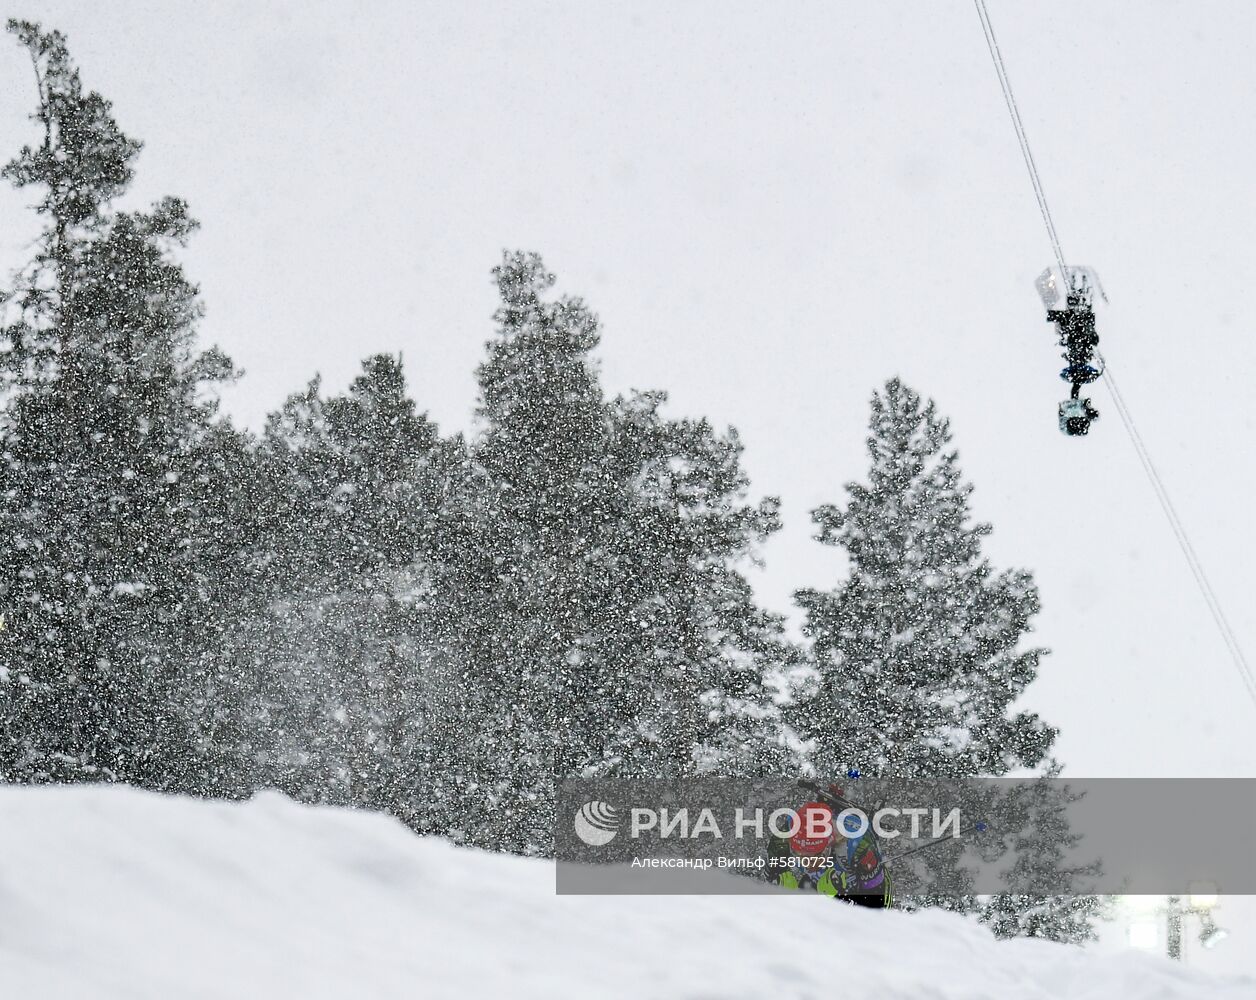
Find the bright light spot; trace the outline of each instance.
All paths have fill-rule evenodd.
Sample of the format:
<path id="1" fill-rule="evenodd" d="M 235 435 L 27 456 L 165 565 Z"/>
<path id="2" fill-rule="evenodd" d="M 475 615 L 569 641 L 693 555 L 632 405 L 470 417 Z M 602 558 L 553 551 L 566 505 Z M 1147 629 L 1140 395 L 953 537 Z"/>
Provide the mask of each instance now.
<path id="1" fill-rule="evenodd" d="M 1218 893 L 1216 884 L 1211 882 L 1192 882 L 1189 887 L 1189 895 L 1190 905 L 1193 909 L 1210 910 L 1218 903 Z"/>

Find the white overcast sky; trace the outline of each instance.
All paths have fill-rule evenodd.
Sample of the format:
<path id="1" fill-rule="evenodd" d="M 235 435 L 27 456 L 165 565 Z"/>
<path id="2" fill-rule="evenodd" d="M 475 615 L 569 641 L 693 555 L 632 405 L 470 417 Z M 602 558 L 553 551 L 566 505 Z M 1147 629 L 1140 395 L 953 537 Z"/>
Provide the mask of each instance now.
<path id="1" fill-rule="evenodd" d="M 1251 735 L 1256 718 L 1103 388 L 1095 396 L 1104 416 L 1086 441 L 1063 440 L 1054 425 L 1061 363 L 1031 284 L 1050 254 L 972 3 L 317 3 L 41 2 L 6 9 L 66 31 L 87 84 L 109 97 L 124 128 L 147 143 L 138 165 L 137 196 L 183 195 L 204 225 L 185 258 L 208 306 L 202 336 L 224 347 L 248 373 L 225 397 L 230 412 L 251 426 L 318 371 L 338 390 L 368 352 L 402 351 L 414 397 L 447 430 L 470 428 L 475 366 L 492 331 L 490 270 L 504 247 L 534 249 L 603 319 L 602 369 L 608 389 L 667 388 L 674 414 L 704 414 L 741 430 L 754 491 L 782 496 L 786 523 L 755 579 L 765 603 L 787 612 L 794 587 L 836 583 L 843 560 L 810 540 L 809 510 L 863 474 L 867 397 L 888 375 L 899 374 L 950 413 L 978 516 L 996 526 L 987 548 L 995 564 L 1034 570 L 1045 602 L 1034 639 L 1054 649 L 1027 701 L 1063 730 L 1057 751 L 1074 775 L 1256 775 Z M 1256 6 L 1246 3 L 992 3 L 991 9 L 1069 261 L 1097 267 L 1112 301 L 1099 320 L 1104 348 L 1241 640 L 1256 655 L 1251 582 L 1256 540 L 1251 513 L 1256 199 L 1252 198 Z M 0 48 L 0 144 L 6 157 L 29 137 L 34 93 L 29 63 L 12 42 Z M 12 269 L 33 232 L 25 195 L 0 191 L 0 267 Z"/>

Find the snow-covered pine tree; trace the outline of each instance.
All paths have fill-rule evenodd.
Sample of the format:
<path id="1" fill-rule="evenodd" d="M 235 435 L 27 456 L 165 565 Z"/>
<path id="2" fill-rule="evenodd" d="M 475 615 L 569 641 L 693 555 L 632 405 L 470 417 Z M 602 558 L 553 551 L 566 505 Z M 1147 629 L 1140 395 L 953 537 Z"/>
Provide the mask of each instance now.
<path id="1" fill-rule="evenodd" d="M 442 613 L 431 606 L 428 564 L 438 541 L 440 516 L 462 445 L 445 441 L 408 396 L 399 359 L 382 355 L 369 358 L 345 395 L 324 397 L 317 379 L 270 418 L 259 452 L 262 556 L 257 559 L 247 607 L 223 636 L 218 655 L 230 661 L 241 685 L 228 697 L 252 723 L 243 727 L 239 758 L 262 762 L 252 783 L 276 786 L 301 799 L 385 809 L 413 821 L 421 761 L 423 677 Z"/>
<path id="2" fill-rule="evenodd" d="M 781 762 L 773 708 L 763 689 L 764 669 L 787 655 L 777 619 L 758 610 L 736 565 L 777 525 L 776 501 L 747 505 L 736 436 L 718 436 L 705 421 L 668 421 L 659 414 L 661 394 L 606 401 L 590 354 L 598 343 L 598 321 L 579 298 L 546 296 L 555 281 L 535 254 L 508 253 L 495 273 L 502 301 L 498 333 L 479 372 L 481 435 L 472 447 L 473 489 L 468 498 L 466 557 L 452 564 L 442 592 L 457 596 L 460 643 L 436 689 L 444 693 L 435 744 L 449 749 L 447 783 L 434 799 L 454 806 L 441 822 L 474 843 L 539 854 L 551 849 L 555 781 L 567 776 L 598 774 L 671 776 Z"/>
<path id="3" fill-rule="evenodd" d="M 1072 865 L 1067 855 L 1082 841 L 1071 829 L 1066 811 L 1068 804 L 1082 797 L 1058 782 L 1063 767 L 1052 760 L 1036 780 L 1017 785 L 1002 810 L 1008 827 L 1016 831 L 1012 838 L 1013 864 L 1005 873 L 1009 892 L 989 897 L 982 905 L 979 918 L 1000 938 L 1035 937 L 1065 943 L 1080 944 L 1097 939 L 1096 923 L 1110 917 L 1111 897 L 1087 893 L 1102 870 L 1099 863 Z"/>
<path id="4" fill-rule="evenodd" d="M 344 395 L 324 397 L 318 377 L 269 418 L 260 450 L 268 477 L 275 482 L 271 530 L 272 544 L 284 563 L 277 576 L 285 581 L 315 579 L 348 586 L 382 568 L 402 566 L 432 537 L 433 513 L 444 499 L 450 455 L 436 428 L 408 396 L 400 359 L 385 354 L 368 358 Z"/>
<path id="5" fill-rule="evenodd" d="M 1035 676 L 1043 649 L 1019 647 L 1040 604 L 1031 574 L 1018 570 L 995 572 L 981 553 L 981 540 L 990 526 L 970 523 L 968 484 L 963 484 L 947 421 L 896 378 L 873 397 L 868 451 L 872 461 L 867 484 L 849 484 L 847 508 L 824 506 L 813 512 L 821 543 L 842 547 L 850 559 L 849 579 L 832 591 L 803 590 L 798 593 L 819 682 L 798 715 L 804 729 L 815 741 L 814 763 L 823 774 L 852 763 L 871 774 L 937 778 L 1005 774 L 1011 768 L 1033 768 L 1043 761 L 1056 734 L 1034 714 L 1010 709 Z"/>
<path id="6" fill-rule="evenodd" d="M 616 579 L 610 600 L 603 596 L 590 605 L 591 628 L 581 651 L 587 663 L 598 663 L 618 694 L 611 699 L 611 711 L 586 712 L 583 717 L 583 751 L 571 752 L 558 773 L 596 772 L 626 777 L 676 776 L 697 774 L 750 775 L 778 774 L 795 769 L 800 761 L 784 742 L 778 712 L 769 693 L 770 676 L 798 660 L 798 650 L 784 639 L 782 618 L 759 608 L 743 569 L 757 558 L 757 546 L 780 527 L 778 499 L 746 502 L 749 481 L 740 464 L 743 448 L 734 427 L 721 434 L 705 419 L 673 419 L 661 413 L 667 394 L 653 391 L 615 398 L 611 403 L 612 467 L 628 486 L 628 504 L 617 534 Z M 618 724 L 607 730 L 607 717 Z"/>
<path id="7" fill-rule="evenodd" d="M 107 100 L 84 89 L 61 34 L 12 20 L 7 26 L 26 50 L 36 75 L 38 142 L 25 147 L 2 171 L 6 180 L 41 192 L 36 209 L 44 225 L 37 252 L 4 293 L 0 329 L 3 396 L 0 412 L 0 588 L 9 629 L 0 679 L 0 777 L 22 781 L 123 780 L 158 787 L 197 790 L 201 780 L 179 706 L 194 678 L 170 652 L 170 637 L 196 632 L 214 615 L 215 573 L 229 542 L 229 481 L 241 456 L 238 439 L 218 418 L 204 386 L 233 374 L 222 353 L 196 351 L 197 292 L 171 253 L 196 228 L 182 201 L 167 197 L 145 212 L 118 211 L 111 205 L 129 186 L 139 145 L 119 129 Z"/>
<path id="8" fill-rule="evenodd" d="M 838 773 L 850 764 L 872 775 L 936 779 L 1002 775 L 1012 768 L 1034 768 L 1045 758 L 1056 733 L 1034 714 L 1010 708 L 1034 677 L 1043 650 L 1019 648 L 1040 603 L 1031 575 L 1021 570 L 995 572 L 981 553 L 981 540 L 990 526 L 970 523 L 969 486 L 963 482 L 947 421 L 896 378 L 873 396 L 868 449 L 871 461 L 867 484 L 849 484 L 846 509 L 824 505 L 813 513 L 821 543 L 843 547 L 850 563 L 848 579 L 833 591 L 804 590 L 798 593 L 817 677 L 810 690 L 802 693 L 794 718 L 797 730 L 814 741 L 813 764 L 821 775 Z M 922 892 L 931 885 L 936 895 L 917 900 L 971 911 L 977 901 L 965 892 L 972 880 L 956 862 L 958 850 L 946 846 L 922 855 L 930 876 L 919 885 L 902 871 L 899 888 Z M 967 803 L 979 816 L 989 803 Z"/>

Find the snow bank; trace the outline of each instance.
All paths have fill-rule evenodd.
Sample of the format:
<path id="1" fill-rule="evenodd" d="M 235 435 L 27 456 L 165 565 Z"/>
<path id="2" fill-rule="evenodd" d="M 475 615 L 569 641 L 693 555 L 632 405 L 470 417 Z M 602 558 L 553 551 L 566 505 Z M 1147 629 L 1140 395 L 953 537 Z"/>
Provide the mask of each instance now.
<path id="1" fill-rule="evenodd" d="M 1256 980 L 1219 980 L 1141 953 L 1096 954 L 1038 942 L 996 943 L 984 930 L 946 914 L 910 915 L 856 910 L 824 899 L 781 896 L 719 897 L 555 897 L 551 864 L 458 849 L 438 840 L 418 838 L 382 816 L 300 806 L 273 794 L 242 804 L 210 803 L 103 788 L 0 789 L 0 997 L 28 1000 L 134 1000 L 490 997 L 794 998 L 1055 998 L 1251 1000 Z"/>

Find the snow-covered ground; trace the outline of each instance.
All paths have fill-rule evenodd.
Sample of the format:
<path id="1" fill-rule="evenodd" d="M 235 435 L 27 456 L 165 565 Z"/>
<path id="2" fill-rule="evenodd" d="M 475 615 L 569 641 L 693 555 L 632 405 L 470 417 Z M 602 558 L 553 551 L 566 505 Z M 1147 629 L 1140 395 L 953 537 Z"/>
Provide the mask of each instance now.
<path id="1" fill-rule="evenodd" d="M 984 930 L 950 915 L 863 912 L 821 899 L 789 896 L 555 897 L 552 864 L 470 851 L 416 836 L 382 816 L 300 806 L 273 794 L 242 804 L 205 803 L 114 788 L 0 789 L 0 997 L 27 1000 L 144 1000 L 487 997 L 814 998 L 1054 998 L 1251 1000 L 1256 979 L 1223 980 L 1137 952 L 1099 953 L 1036 942 L 996 943 Z"/>

